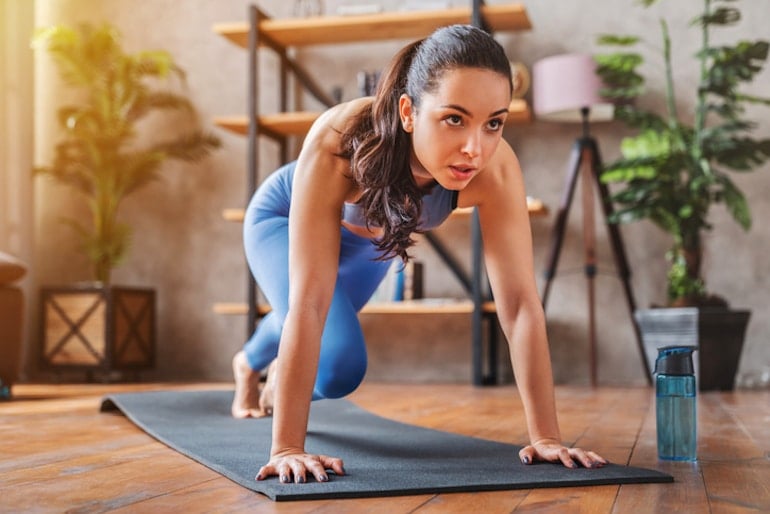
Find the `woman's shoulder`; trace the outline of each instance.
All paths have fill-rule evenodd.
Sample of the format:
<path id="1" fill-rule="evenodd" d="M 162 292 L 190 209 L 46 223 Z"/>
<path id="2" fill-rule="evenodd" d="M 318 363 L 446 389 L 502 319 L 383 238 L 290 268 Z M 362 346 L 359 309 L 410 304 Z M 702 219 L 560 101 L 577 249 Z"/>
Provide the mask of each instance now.
<path id="1" fill-rule="evenodd" d="M 338 141 L 340 136 L 346 129 L 351 121 L 361 114 L 365 110 L 370 108 L 372 101 L 372 97 L 362 97 L 338 104 L 325 111 L 313 124 L 308 134 L 308 139 L 318 138 L 322 140 L 327 140 L 331 138 Z"/>
<path id="2" fill-rule="evenodd" d="M 458 198 L 458 206 L 463 207 L 475 206 L 484 198 L 488 198 L 490 194 L 506 191 L 509 187 L 511 179 L 517 178 L 521 171 L 518 159 L 513 149 L 505 140 L 501 140 L 496 151 L 486 166 L 468 185 L 460 194 Z"/>
<path id="3" fill-rule="evenodd" d="M 303 143 L 299 155 L 295 181 L 320 180 L 327 191 L 331 191 L 337 183 L 341 192 L 340 198 L 351 198 L 356 196 L 356 186 L 350 175 L 350 165 L 348 160 L 341 155 L 342 137 L 352 120 L 371 105 L 371 98 L 361 98 L 339 104 L 327 110 L 314 122 Z"/>
<path id="4" fill-rule="evenodd" d="M 502 139 L 489 163 L 489 169 L 495 171 L 495 174 L 501 174 L 505 175 L 512 168 L 519 169 L 519 164 L 518 159 L 511 145 L 504 139 Z"/>

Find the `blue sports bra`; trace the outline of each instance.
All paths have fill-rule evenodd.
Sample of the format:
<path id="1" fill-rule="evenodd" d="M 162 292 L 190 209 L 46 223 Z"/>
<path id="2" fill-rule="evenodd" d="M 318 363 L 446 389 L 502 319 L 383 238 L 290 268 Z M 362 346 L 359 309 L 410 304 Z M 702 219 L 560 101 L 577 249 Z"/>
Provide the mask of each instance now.
<path id="1" fill-rule="evenodd" d="M 448 190 L 437 184 L 433 188 L 430 193 L 422 197 L 422 209 L 421 216 L 418 228 L 423 231 L 432 229 L 440 225 L 451 213 L 457 206 L 458 191 Z M 342 209 L 341 218 L 345 222 L 355 226 L 366 227 L 366 222 L 361 204 L 345 202 Z"/>

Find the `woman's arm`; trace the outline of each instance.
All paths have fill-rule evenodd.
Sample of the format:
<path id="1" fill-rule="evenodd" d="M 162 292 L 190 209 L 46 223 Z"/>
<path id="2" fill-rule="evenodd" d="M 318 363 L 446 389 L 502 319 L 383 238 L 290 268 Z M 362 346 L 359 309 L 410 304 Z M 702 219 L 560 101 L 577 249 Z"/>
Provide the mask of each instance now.
<path id="1" fill-rule="evenodd" d="M 461 205 L 470 202 L 478 207 L 484 247 L 485 262 L 501 326 L 509 345 L 511 358 L 517 385 L 523 402 L 531 444 L 521 451 L 520 456 L 523 462 L 530 463 L 537 459 L 560 460 L 568 467 L 575 467 L 574 458 L 588 468 L 607 462 L 594 453 L 562 446 L 556 412 L 551 364 L 543 311 L 535 280 L 530 222 L 521 170 L 514 152 L 506 142 L 502 141 L 488 167 L 478 175 L 460 195 Z"/>
<path id="2" fill-rule="evenodd" d="M 352 188 L 351 182 L 346 176 L 349 164 L 336 155 L 339 133 L 334 129 L 343 119 L 345 108 L 336 108 L 319 119 L 309 133 L 299 157 L 294 177 L 289 224 L 289 306 L 279 347 L 275 373 L 273 436 L 270 462 L 261 468 L 257 476 L 258 480 L 277 474 L 282 482 L 306 480 L 306 472 L 311 472 L 319 482 L 327 480 L 326 468 L 343 475 L 342 461 L 331 457 L 306 454 L 304 448 L 311 398 L 318 367 L 321 337 L 336 281 L 340 243 L 340 214 L 343 203 Z"/>

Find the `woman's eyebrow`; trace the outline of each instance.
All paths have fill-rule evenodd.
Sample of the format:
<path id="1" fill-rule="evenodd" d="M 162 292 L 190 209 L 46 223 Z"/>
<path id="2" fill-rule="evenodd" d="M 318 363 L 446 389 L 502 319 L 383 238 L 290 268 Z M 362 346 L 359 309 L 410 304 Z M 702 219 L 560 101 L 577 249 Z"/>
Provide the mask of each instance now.
<path id="1" fill-rule="evenodd" d="M 468 116 L 473 116 L 468 110 L 463 107 L 459 105 L 453 104 L 446 104 L 439 107 L 444 108 L 448 108 L 457 110 Z M 488 117 L 491 118 L 508 112 L 508 108 L 503 108 L 498 110 L 491 113 Z"/>
<path id="2" fill-rule="evenodd" d="M 468 110 L 463 107 L 459 105 L 453 104 L 446 104 L 439 107 L 443 108 L 447 108 L 457 110 L 468 116 L 471 116 L 471 114 Z"/>

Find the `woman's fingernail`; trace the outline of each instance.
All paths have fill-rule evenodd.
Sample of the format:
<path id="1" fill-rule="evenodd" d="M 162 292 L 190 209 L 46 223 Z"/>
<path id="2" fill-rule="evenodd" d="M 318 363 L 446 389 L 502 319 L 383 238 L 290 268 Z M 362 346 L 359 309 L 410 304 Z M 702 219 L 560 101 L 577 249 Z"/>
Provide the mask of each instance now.
<path id="1" fill-rule="evenodd" d="M 329 478 L 327 475 L 321 475 L 320 477 L 320 481 L 322 482 L 326 482 L 330 479 Z"/>
<path id="2" fill-rule="evenodd" d="M 298 484 L 299 483 L 305 483 L 306 480 L 305 477 L 301 476 L 298 476 L 296 480 Z"/>
<path id="3" fill-rule="evenodd" d="M 264 477 L 260 474 L 257 474 L 255 478 L 255 480 L 262 480 L 263 478 Z"/>
<path id="4" fill-rule="evenodd" d="M 281 475 L 280 477 L 280 481 L 283 483 L 289 483 L 290 480 L 288 475 Z"/>
<path id="5" fill-rule="evenodd" d="M 527 456 L 526 456 L 521 459 L 523 464 L 529 464 L 530 462 L 530 458 Z"/>
<path id="6" fill-rule="evenodd" d="M 344 465 L 341 469 L 342 469 L 343 474 L 347 474 L 347 472 L 345 468 L 344 469 Z"/>

